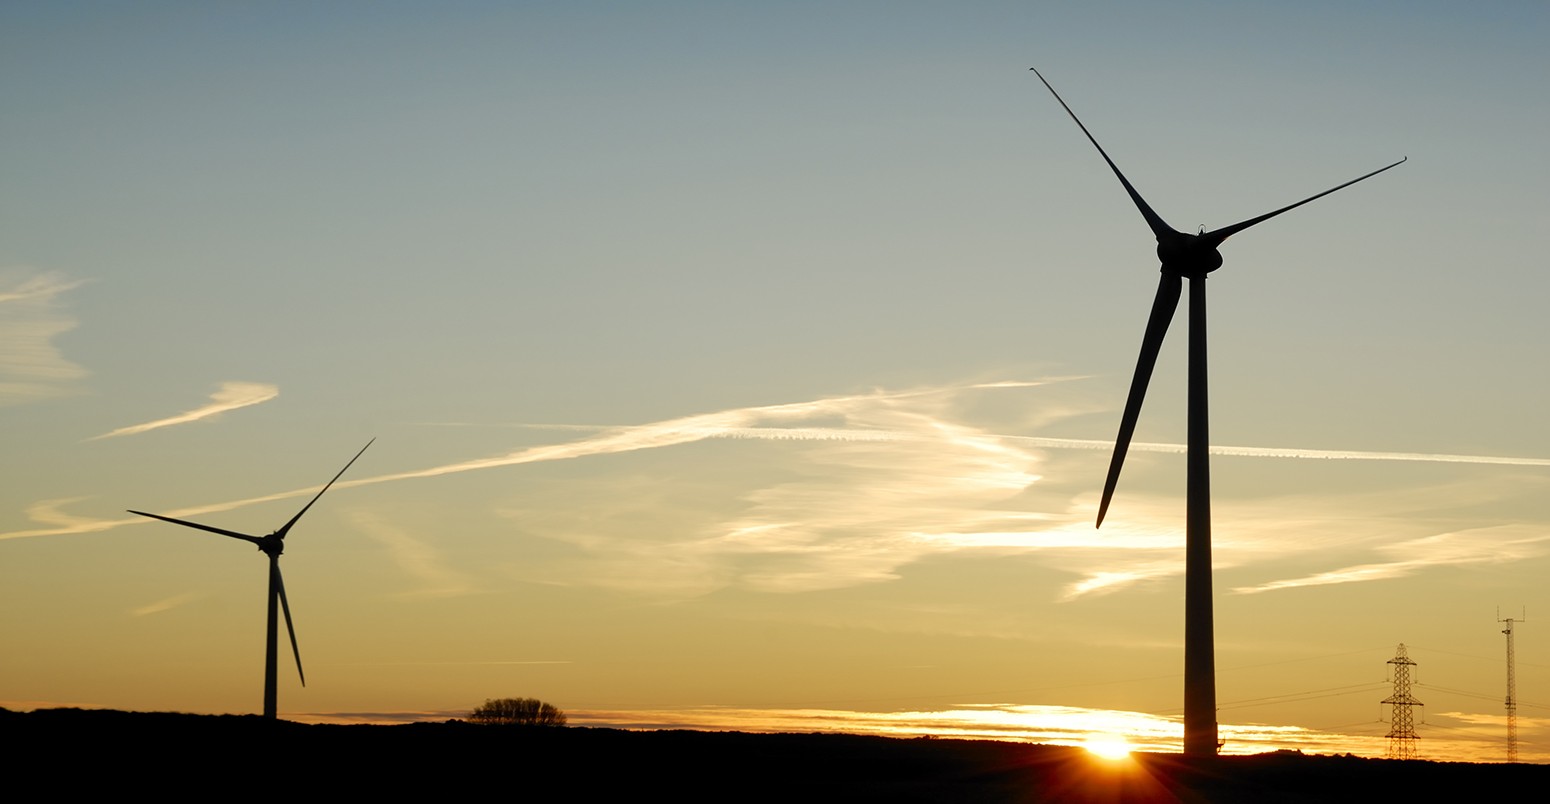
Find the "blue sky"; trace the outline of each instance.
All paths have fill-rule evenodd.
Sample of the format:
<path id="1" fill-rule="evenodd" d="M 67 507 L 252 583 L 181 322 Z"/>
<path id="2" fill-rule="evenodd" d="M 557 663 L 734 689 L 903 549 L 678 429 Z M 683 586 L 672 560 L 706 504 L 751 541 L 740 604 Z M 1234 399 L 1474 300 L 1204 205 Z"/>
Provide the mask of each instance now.
<path id="1" fill-rule="evenodd" d="M 537 695 L 571 710 L 714 706 L 899 711 L 963 704 L 1068 705 L 1172 715 L 1179 695 L 1183 461 L 1169 450 L 1135 453 L 1103 531 L 1090 528 L 1106 454 L 1076 442 L 1111 440 L 1155 283 L 1151 237 L 1111 174 L 1027 67 L 1038 66 L 1160 214 L 1177 228 L 1218 227 L 1276 208 L 1408 155 L 1408 164 L 1232 238 L 1211 281 L 1212 441 L 1248 449 L 1216 459 L 1218 641 L 1224 702 L 1381 680 L 1396 643 L 1410 644 L 1422 680 L 1499 700 L 1503 673 L 1495 610 L 1540 609 L 1550 523 L 1543 223 L 1550 185 L 1542 5 L 1119 3 L 563 4 L 0 4 L 0 329 L 0 416 L 8 446 L 0 524 L 4 638 L 0 699 L 237 712 L 257 707 L 263 569 L 235 543 L 154 523 L 121 524 L 132 507 L 267 533 L 373 435 L 380 440 L 292 534 L 284 563 L 311 687 L 282 686 L 282 712 L 453 710 L 503 695 Z M 1176 445 L 1184 436 L 1182 310 L 1141 418 L 1139 441 Z M 1256 722 L 1322 728 L 1373 718 L 1382 694 L 1247 712 Z M 1497 703 L 1436 691 L 1438 727 L 1501 714 Z M 1530 621 L 1519 635 L 1520 697 L 1548 681 Z M 1403 453 L 1422 460 L 1330 459 L 1327 452 Z"/>

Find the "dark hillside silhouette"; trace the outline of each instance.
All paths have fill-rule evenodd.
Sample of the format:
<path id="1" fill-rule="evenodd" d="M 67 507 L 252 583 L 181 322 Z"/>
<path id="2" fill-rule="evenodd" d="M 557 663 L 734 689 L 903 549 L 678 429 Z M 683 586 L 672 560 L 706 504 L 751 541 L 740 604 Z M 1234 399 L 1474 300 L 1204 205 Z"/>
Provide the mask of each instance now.
<path id="1" fill-rule="evenodd" d="M 505 797 L 560 796 L 579 801 L 618 800 L 864 802 L 1060 802 L 1370 801 L 1426 790 L 1429 800 L 1459 800 L 1494 790 L 1527 789 L 1550 780 L 1550 767 L 1533 765 L 1495 765 L 1379 760 L 1284 753 L 1247 757 L 1192 757 L 1153 754 L 1115 762 L 1096 759 L 1082 749 L 989 741 L 893 738 L 827 734 L 758 734 L 565 728 L 516 729 L 490 728 L 460 721 L 391 726 L 308 725 L 253 716 L 221 716 L 58 709 L 24 713 L 0 711 L 0 730 L 14 778 L 47 778 L 50 792 L 190 791 L 310 789 L 364 794 L 465 796 L 489 790 Z M 253 773 L 255 766 L 274 768 L 270 775 Z"/>

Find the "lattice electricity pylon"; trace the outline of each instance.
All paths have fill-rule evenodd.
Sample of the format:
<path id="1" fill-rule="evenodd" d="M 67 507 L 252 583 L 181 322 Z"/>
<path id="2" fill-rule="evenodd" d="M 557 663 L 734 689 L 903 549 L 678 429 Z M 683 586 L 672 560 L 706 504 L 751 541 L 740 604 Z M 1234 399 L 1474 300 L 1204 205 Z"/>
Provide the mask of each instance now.
<path id="1" fill-rule="evenodd" d="M 1386 663 L 1393 665 L 1393 694 L 1380 703 L 1392 704 L 1388 749 L 1387 756 L 1391 759 L 1418 759 L 1416 748 L 1416 735 L 1411 707 L 1424 705 L 1411 694 L 1411 673 L 1409 669 L 1417 664 L 1408 658 L 1405 646 L 1401 643 L 1397 648 L 1395 657 Z"/>
<path id="2" fill-rule="evenodd" d="M 1507 624 L 1502 632 L 1506 637 L 1507 663 L 1507 690 L 1505 704 L 1507 719 L 1507 763 L 1518 763 L 1517 714 L 1515 687 L 1515 664 L 1513 623 L 1525 621 L 1527 617 L 1513 618 L 1498 618 L 1498 622 Z"/>

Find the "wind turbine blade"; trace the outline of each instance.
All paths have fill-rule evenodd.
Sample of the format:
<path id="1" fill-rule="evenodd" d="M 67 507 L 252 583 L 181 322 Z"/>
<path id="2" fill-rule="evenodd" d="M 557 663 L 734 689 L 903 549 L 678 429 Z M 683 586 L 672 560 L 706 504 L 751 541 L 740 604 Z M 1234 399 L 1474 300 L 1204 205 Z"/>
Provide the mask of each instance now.
<path id="1" fill-rule="evenodd" d="M 1214 245 L 1218 245 L 1232 235 L 1257 224 L 1344 188 L 1374 176 L 1406 162 L 1408 156 L 1398 161 L 1382 168 L 1290 205 L 1248 220 L 1206 233 L 1202 237 Z"/>
<path id="2" fill-rule="evenodd" d="M 1161 239 L 1167 234 L 1179 234 L 1162 220 L 1141 196 L 1061 97 L 1036 68 L 1031 68 L 1077 124 L 1108 164 L 1127 192 L 1157 238 Z"/>
<path id="3" fill-rule="evenodd" d="M 374 437 L 344 466 L 303 508 L 275 533 L 277 537 L 283 540 L 286 534 L 292 527 L 307 511 L 350 467 L 374 442 Z"/>
<path id="4" fill-rule="evenodd" d="M 198 523 L 159 515 L 138 511 L 132 509 L 127 512 L 142 516 L 181 525 L 246 541 L 256 544 L 261 544 L 261 540 L 257 537 Z"/>
<path id="5" fill-rule="evenodd" d="M 305 687 L 305 678 L 299 653 L 299 649 L 287 598 L 284 587 L 283 578 L 278 567 L 278 563 L 274 563 L 272 570 L 274 574 L 275 587 L 281 604 L 301 683 Z"/>
<path id="6" fill-rule="evenodd" d="M 1146 391 L 1163 341 L 1181 295 L 1182 279 L 1177 274 L 1163 273 L 1144 336 L 1139 359 L 1126 403 L 1100 504 L 1095 527 L 1101 526 L 1114 493 L 1124 460 L 1135 429 Z"/>

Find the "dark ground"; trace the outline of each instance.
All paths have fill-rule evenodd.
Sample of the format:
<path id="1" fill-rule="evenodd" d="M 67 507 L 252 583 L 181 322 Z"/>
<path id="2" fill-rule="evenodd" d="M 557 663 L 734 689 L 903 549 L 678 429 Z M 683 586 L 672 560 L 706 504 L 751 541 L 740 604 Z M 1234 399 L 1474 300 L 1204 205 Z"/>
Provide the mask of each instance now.
<path id="1" fill-rule="evenodd" d="M 1154 801 L 1210 802 L 1368 801 L 1401 796 L 1414 800 L 1453 801 L 1539 787 L 1550 781 L 1550 766 L 1389 761 L 1290 753 L 1188 760 L 1178 755 L 1140 754 L 1120 763 L 1097 760 L 1081 749 L 989 741 L 893 738 L 826 734 L 766 734 L 481 726 L 459 722 L 386 726 L 308 725 L 255 717 L 57 709 L 23 713 L 0 710 L 0 739 L 12 788 L 36 796 L 74 792 L 149 793 L 177 799 L 194 796 L 243 800 L 271 790 L 310 799 L 320 795 L 458 798 L 497 796 L 503 801 L 847 801 L 927 802 Z"/>

